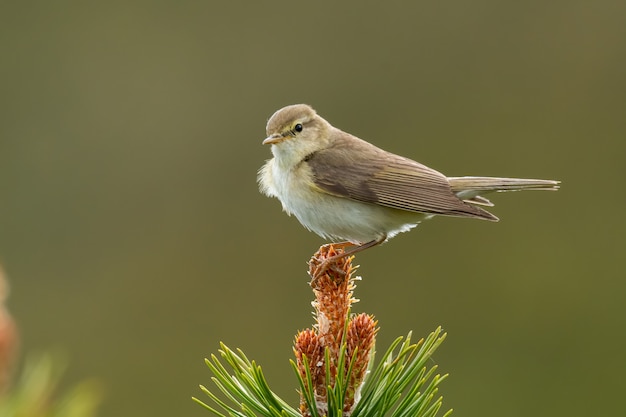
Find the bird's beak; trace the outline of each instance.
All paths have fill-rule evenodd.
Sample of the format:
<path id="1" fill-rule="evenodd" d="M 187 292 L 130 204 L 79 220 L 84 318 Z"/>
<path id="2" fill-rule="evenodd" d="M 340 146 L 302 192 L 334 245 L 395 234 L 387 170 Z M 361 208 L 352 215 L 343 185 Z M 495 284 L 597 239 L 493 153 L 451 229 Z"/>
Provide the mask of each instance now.
<path id="1" fill-rule="evenodd" d="M 264 139 L 266 140 L 263 140 L 262 144 L 266 145 L 269 144 L 276 144 L 281 142 L 286 139 L 285 138 L 285 137 L 279 134 L 274 134 Z"/>

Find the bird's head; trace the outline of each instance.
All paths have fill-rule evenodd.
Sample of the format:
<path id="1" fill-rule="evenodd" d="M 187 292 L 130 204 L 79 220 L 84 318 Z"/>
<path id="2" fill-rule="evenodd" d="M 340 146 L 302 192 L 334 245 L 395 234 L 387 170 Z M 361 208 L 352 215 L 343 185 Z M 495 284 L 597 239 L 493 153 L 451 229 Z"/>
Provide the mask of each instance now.
<path id="1" fill-rule="evenodd" d="M 271 144 L 273 155 L 283 163 L 294 164 L 298 163 L 313 153 L 329 146 L 331 125 L 316 113 L 314 109 L 305 104 L 298 104 L 285 107 L 275 112 L 268 121 L 266 129 L 267 137 L 262 144 Z"/>

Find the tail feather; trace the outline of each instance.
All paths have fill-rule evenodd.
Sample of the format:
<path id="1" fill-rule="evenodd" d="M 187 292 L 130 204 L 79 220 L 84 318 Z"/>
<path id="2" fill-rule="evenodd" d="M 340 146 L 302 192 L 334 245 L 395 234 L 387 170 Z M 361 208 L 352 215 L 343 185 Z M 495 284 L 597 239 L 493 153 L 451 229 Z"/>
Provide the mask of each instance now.
<path id="1" fill-rule="evenodd" d="M 479 195 L 471 198 L 466 198 L 462 200 L 473 205 L 488 207 L 493 207 L 494 205 L 491 201 L 486 198 Z"/>
<path id="2" fill-rule="evenodd" d="M 491 177 L 449 177 L 448 180 L 453 192 L 460 198 L 466 200 L 472 204 L 485 205 L 490 205 L 489 200 L 480 197 L 483 193 L 495 191 L 500 192 L 528 190 L 542 190 L 555 191 L 559 189 L 560 181 L 533 179 L 503 178 Z"/>
<path id="3" fill-rule="evenodd" d="M 529 190 L 544 190 L 555 191 L 559 189 L 560 181 L 532 179 L 500 178 L 492 177 L 449 177 L 448 180 L 452 190 L 460 199 L 480 209 L 481 215 L 480 217 L 489 220 L 498 221 L 497 217 L 480 207 L 492 207 L 493 203 L 481 195 L 487 192 L 499 192 Z"/>

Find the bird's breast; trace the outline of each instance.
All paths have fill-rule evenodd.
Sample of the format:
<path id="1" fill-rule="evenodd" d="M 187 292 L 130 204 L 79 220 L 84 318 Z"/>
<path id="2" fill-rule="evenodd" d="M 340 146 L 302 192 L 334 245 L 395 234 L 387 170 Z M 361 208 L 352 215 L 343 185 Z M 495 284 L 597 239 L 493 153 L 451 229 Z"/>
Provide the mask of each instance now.
<path id="1" fill-rule="evenodd" d="M 398 233 L 410 230 L 424 218 L 423 214 L 404 211 L 336 196 L 324 192 L 314 185 L 313 174 L 309 166 L 304 163 L 290 169 L 282 169 L 273 158 L 264 166 L 259 175 L 259 180 L 263 192 L 268 195 L 276 197 L 281 201 L 284 211 L 296 217 L 303 226 L 326 239 L 333 240 L 345 240 L 357 243 L 362 243 L 377 239 L 384 235 L 391 237 Z"/>

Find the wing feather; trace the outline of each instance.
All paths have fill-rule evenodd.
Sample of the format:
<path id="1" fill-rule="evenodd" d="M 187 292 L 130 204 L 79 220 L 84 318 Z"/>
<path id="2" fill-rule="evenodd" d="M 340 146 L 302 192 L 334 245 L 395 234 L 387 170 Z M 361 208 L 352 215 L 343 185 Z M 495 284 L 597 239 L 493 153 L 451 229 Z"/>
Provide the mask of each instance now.
<path id="1" fill-rule="evenodd" d="M 413 160 L 389 153 L 344 132 L 338 131 L 337 140 L 329 149 L 318 151 L 308 156 L 305 161 L 311 168 L 316 186 L 324 192 L 337 196 L 397 209 L 432 214 L 473 217 L 478 217 L 491 220 L 498 220 L 495 216 L 480 208 L 461 200 L 454 194 L 448 181 L 444 175 Z"/>

